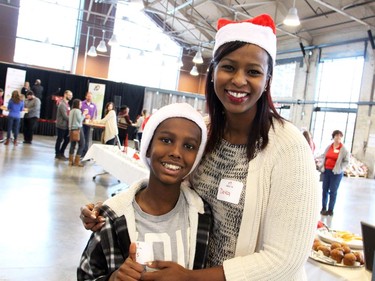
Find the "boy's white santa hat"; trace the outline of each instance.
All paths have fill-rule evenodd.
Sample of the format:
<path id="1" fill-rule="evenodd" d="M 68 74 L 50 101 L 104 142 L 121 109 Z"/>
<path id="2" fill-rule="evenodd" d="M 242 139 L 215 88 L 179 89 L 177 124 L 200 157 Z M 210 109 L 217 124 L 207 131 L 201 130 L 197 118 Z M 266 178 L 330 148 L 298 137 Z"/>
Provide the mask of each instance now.
<path id="1" fill-rule="evenodd" d="M 226 19 L 219 19 L 217 26 L 218 32 L 216 33 L 215 42 L 213 53 L 215 53 L 219 47 L 226 43 L 231 42 L 238 41 L 257 45 L 267 51 L 273 60 L 273 63 L 275 63 L 276 57 L 276 31 L 275 24 L 273 20 L 270 16 L 266 14 L 262 14 L 254 18 L 242 21 L 233 21 Z"/>
<path id="2" fill-rule="evenodd" d="M 150 159 L 146 156 L 148 148 L 151 143 L 152 139 L 157 128 L 163 121 L 170 118 L 174 118 L 178 117 L 183 118 L 190 120 L 195 123 L 200 127 L 201 131 L 201 141 L 195 161 L 192 168 L 188 174 L 193 171 L 201 159 L 204 151 L 207 139 L 207 130 L 206 125 L 203 118 L 201 114 L 190 105 L 186 103 L 175 103 L 168 105 L 161 108 L 151 115 L 149 119 L 144 128 L 142 136 L 141 144 L 140 157 L 149 169 L 150 167 Z"/>

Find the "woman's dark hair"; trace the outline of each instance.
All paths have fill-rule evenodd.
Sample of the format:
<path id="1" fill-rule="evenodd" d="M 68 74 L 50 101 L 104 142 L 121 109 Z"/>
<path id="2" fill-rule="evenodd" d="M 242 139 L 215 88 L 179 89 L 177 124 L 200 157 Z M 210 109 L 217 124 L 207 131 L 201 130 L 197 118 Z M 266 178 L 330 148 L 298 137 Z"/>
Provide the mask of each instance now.
<path id="1" fill-rule="evenodd" d="M 339 136 L 343 137 L 343 133 L 339 130 L 334 130 L 332 134 L 332 139 L 337 135 L 341 135 Z"/>
<path id="2" fill-rule="evenodd" d="M 18 91 L 16 90 L 15 89 L 12 93 L 11 98 L 14 103 L 17 104 L 21 102 L 21 97 Z"/>
<path id="3" fill-rule="evenodd" d="M 107 115 L 109 111 L 108 108 L 111 103 L 113 107 L 113 111 L 114 109 L 116 112 L 115 104 L 112 102 L 108 102 L 105 107 L 105 115 Z"/>
<path id="4" fill-rule="evenodd" d="M 226 123 L 225 108 L 216 95 L 212 78 L 213 71 L 223 57 L 236 50 L 244 46 L 249 43 L 236 41 L 224 44 L 215 52 L 214 57 L 209 67 L 206 83 L 206 98 L 209 116 L 210 116 L 210 124 L 208 138 L 206 148 L 206 152 L 213 151 L 223 137 Z M 274 118 L 283 124 L 284 119 L 279 115 L 274 106 L 272 101 L 270 89 L 270 82 L 273 72 L 273 61 L 267 52 L 268 58 L 268 77 L 266 89 L 257 102 L 257 111 L 252 126 L 251 131 L 248 136 L 247 147 L 247 156 L 249 160 L 253 159 L 259 151 L 263 150 L 267 145 L 269 140 L 268 133 L 273 123 L 273 118 Z"/>
<path id="5" fill-rule="evenodd" d="M 72 108 L 74 108 L 79 109 L 81 101 L 80 99 L 74 99 L 72 103 Z"/>

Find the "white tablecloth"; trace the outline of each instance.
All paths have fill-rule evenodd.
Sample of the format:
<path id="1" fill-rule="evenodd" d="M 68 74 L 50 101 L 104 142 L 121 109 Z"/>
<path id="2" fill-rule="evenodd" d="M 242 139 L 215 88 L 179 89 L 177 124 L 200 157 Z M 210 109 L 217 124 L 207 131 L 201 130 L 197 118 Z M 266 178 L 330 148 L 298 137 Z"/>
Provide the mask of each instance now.
<path id="1" fill-rule="evenodd" d="M 127 153 L 120 150 L 117 146 L 100 144 L 93 144 L 89 149 L 85 156 L 83 160 L 87 160 L 92 159 L 106 171 L 115 177 L 119 180 L 127 184 L 131 184 L 136 181 L 148 177 L 149 171 L 144 165 L 141 160 L 137 160 L 132 157 L 135 152 L 135 150 L 129 147 L 127 149 Z"/>

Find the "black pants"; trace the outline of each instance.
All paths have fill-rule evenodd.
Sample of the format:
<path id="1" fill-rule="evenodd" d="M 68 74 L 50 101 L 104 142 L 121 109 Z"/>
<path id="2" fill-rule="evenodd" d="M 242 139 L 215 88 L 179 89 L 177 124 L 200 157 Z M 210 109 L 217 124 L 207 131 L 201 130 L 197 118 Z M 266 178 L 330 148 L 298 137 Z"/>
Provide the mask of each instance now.
<path id="1" fill-rule="evenodd" d="M 24 141 L 31 142 L 32 142 L 33 138 L 34 131 L 36 127 L 38 119 L 37 117 L 33 117 L 31 118 L 24 118 L 24 125 L 23 129 L 24 137 Z"/>
<path id="2" fill-rule="evenodd" d="M 65 150 L 67 146 L 69 143 L 69 131 L 68 129 L 64 129 L 56 128 L 57 130 L 57 137 L 55 147 L 55 152 L 56 156 L 59 155 L 64 155 Z"/>
<path id="3" fill-rule="evenodd" d="M 91 141 L 90 138 L 90 130 L 91 130 L 90 126 L 84 125 L 83 124 L 82 128 L 85 142 L 84 145 L 81 156 L 84 157 L 87 152 Z"/>

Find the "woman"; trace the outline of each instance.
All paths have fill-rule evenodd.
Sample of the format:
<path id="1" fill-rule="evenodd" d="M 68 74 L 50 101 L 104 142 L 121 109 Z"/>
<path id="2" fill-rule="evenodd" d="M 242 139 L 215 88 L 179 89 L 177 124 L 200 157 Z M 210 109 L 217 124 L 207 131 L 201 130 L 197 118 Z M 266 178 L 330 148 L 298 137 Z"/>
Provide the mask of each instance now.
<path id="1" fill-rule="evenodd" d="M 137 138 L 139 141 L 140 144 L 141 142 L 144 126 L 144 124 L 143 124 L 148 115 L 146 109 L 143 109 L 141 114 L 137 120 L 135 127 L 137 128 Z"/>
<path id="2" fill-rule="evenodd" d="M 125 146 L 128 146 L 128 127 L 134 125 L 130 118 L 129 113 L 130 110 L 128 106 L 126 105 L 122 105 L 124 106 L 121 106 L 118 116 L 118 127 L 120 128 L 119 137 L 121 144 Z"/>
<path id="3" fill-rule="evenodd" d="M 21 97 L 18 91 L 14 90 L 12 93 L 11 98 L 8 103 L 7 109 L 9 112 L 8 116 L 7 133 L 7 138 L 4 144 L 7 145 L 10 143 L 11 133 L 12 131 L 14 139 L 13 142 L 16 147 L 17 145 L 17 139 L 19 132 L 20 123 L 21 117 L 21 112 L 23 111 L 24 107 L 24 102 Z"/>
<path id="4" fill-rule="evenodd" d="M 104 142 L 105 144 L 114 145 L 115 141 L 115 138 L 118 134 L 117 120 L 116 115 L 116 111 L 115 106 L 113 102 L 108 102 L 105 107 L 105 116 L 104 118 L 100 120 L 94 121 L 95 123 L 104 124 L 105 124 L 104 137 Z"/>
<path id="5" fill-rule="evenodd" d="M 210 120 L 208 138 L 205 155 L 192 176 L 193 187 L 202 198 L 210 204 L 213 212 L 214 222 L 209 244 L 207 269 L 194 271 L 183 268 L 172 262 L 161 261 L 153 262 L 152 267 L 161 269 L 154 272 L 139 273 L 141 280 L 209 280 L 213 281 L 220 280 L 306 280 L 304 265 L 310 252 L 315 232 L 318 212 L 317 180 L 314 161 L 310 148 L 298 129 L 281 117 L 274 108 L 271 98 L 271 82 L 276 55 L 276 39 L 274 21 L 267 15 L 261 15 L 247 22 L 235 23 L 220 19 L 214 47 L 214 57 L 209 69 L 206 84 L 206 97 Z M 88 212 L 88 208 L 83 208 L 82 215 L 86 228 L 90 227 L 94 230 L 101 226 L 103 218 L 97 217 L 98 224 L 93 224 L 89 217 L 95 217 L 95 212 Z M 130 269 L 134 269 L 136 264 L 131 257 L 125 260 Z"/>
<path id="6" fill-rule="evenodd" d="M 81 110 L 82 102 L 78 99 L 74 99 L 72 105 L 72 109 L 69 114 L 69 131 L 75 130 L 79 130 L 80 132 L 80 138 L 78 142 L 78 149 L 76 154 L 74 158 L 74 156 L 75 148 L 77 141 L 71 141 L 70 145 L 69 156 L 69 164 L 70 166 L 75 165 L 79 167 L 83 167 L 83 165 L 80 160 L 85 144 L 85 142 L 84 133 L 82 128 L 83 122 L 88 111 L 87 108 L 82 114 Z M 73 159 L 74 159 L 74 163 L 73 164 Z"/>
<path id="7" fill-rule="evenodd" d="M 323 165 L 321 171 L 323 173 L 322 198 L 322 204 L 321 215 L 326 216 L 333 216 L 333 212 L 336 200 L 338 190 L 345 168 L 349 163 L 350 154 L 342 142 L 343 133 L 339 130 L 334 130 L 332 134 L 333 143 L 328 146 L 325 151 L 321 157 Z M 328 196 L 329 198 L 328 210 L 327 211 Z"/>

